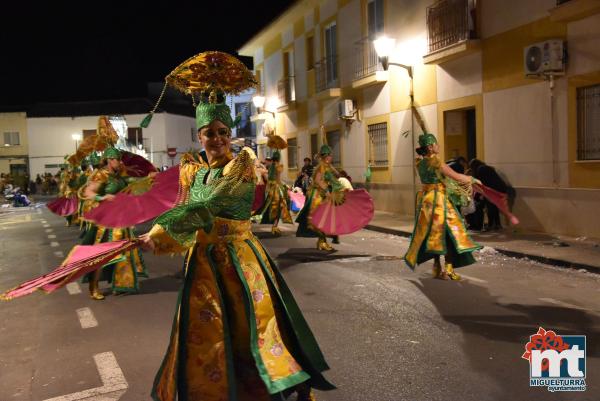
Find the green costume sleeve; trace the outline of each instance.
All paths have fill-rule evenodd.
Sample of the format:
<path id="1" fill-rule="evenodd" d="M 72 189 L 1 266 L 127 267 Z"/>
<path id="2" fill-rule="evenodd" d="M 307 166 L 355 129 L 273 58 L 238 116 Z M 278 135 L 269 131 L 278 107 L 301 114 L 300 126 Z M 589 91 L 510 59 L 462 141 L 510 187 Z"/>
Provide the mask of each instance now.
<path id="1" fill-rule="evenodd" d="M 192 246 L 195 238 L 196 231 L 201 229 L 208 233 L 211 231 L 214 222 L 215 210 L 211 210 L 205 202 L 195 202 L 190 204 L 176 207 L 164 213 L 155 220 L 154 224 L 160 225 L 170 236 L 182 245 L 188 247 Z"/>

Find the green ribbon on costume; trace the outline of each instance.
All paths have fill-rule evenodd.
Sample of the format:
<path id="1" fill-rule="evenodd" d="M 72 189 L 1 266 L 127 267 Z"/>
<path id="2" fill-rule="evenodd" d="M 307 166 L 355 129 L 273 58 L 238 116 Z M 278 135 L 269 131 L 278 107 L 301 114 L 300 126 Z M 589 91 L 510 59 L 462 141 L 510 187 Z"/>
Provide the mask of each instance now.
<path id="1" fill-rule="evenodd" d="M 101 160 L 100 156 L 94 151 L 88 156 L 89 160 L 89 163 L 93 166 L 98 166 Z"/>
<path id="2" fill-rule="evenodd" d="M 424 133 L 418 137 L 419 146 L 424 147 L 438 143 L 436 138 L 433 134 L 429 133 Z"/>
<path id="3" fill-rule="evenodd" d="M 103 154 L 103 158 L 108 159 L 116 159 L 120 160 L 121 158 L 121 152 L 117 149 L 113 147 L 110 147 L 106 149 Z"/>

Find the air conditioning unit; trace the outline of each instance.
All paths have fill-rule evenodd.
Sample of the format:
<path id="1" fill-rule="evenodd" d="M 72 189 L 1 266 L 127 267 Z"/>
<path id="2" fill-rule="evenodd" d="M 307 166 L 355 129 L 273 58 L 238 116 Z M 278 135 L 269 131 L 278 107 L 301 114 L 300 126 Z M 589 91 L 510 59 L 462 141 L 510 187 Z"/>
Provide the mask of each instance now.
<path id="1" fill-rule="evenodd" d="M 561 75 L 565 73 L 566 51 L 565 44 L 562 39 L 553 39 L 533 44 L 524 48 L 524 68 L 526 76 Z"/>
<path id="2" fill-rule="evenodd" d="M 343 99 L 345 100 L 341 100 L 338 104 L 338 117 L 341 119 L 354 119 L 356 115 L 356 109 L 355 111 L 353 100 L 349 99 Z"/>

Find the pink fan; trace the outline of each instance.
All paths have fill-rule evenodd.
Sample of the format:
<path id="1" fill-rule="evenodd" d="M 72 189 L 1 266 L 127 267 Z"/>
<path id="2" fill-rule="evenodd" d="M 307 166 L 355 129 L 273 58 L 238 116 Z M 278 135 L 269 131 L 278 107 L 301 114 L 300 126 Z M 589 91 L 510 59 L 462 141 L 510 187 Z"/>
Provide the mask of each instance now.
<path id="1" fill-rule="evenodd" d="M 102 226 L 115 228 L 130 227 L 150 220 L 170 209 L 174 206 L 177 198 L 179 186 L 179 166 L 174 166 L 165 171 L 160 173 L 155 176 L 151 188 L 146 192 L 139 195 L 135 195 L 125 192 L 118 193 L 113 201 L 106 201 L 102 202 L 96 207 L 84 215 L 85 219 L 96 223 Z"/>
<path id="2" fill-rule="evenodd" d="M 122 163 L 126 166 L 127 174 L 132 177 L 143 177 L 147 176 L 151 172 L 156 172 L 157 170 L 153 164 L 143 157 L 127 151 L 122 151 L 122 155 L 121 159 Z"/>
<path id="3" fill-rule="evenodd" d="M 362 189 L 344 192 L 345 198 L 344 202 L 340 205 L 335 205 L 331 199 L 325 201 L 315 209 L 310 218 L 312 224 L 325 234 L 330 235 L 340 235 L 353 233 L 365 227 L 370 221 L 374 214 L 374 206 L 372 198 L 366 190 Z"/>
<path id="4" fill-rule="evenodd" d="M 261 209 L 264 203 L 265 199 L 265 195 L 266 185 L 264 184 L 258 184 L 255 188 L 255 195 L 251 211 L 253 212 L 257 211 Z"/>
<path id="5" fill-rule="evenodd" d="M 288 191 L 290 198 L 294 205 L 297 210 L 301 210 L 304 206 L 306 197 L 305 196 L 302 192 L 298 192 Z"/>
<path id="6" fill-rule="evenodd" d="M 510 212 L 508 205 L 507 196 L 506 194 L 495 190 L 486 186 L 477 184 L 473 185 L 473 189 L 477 192 L 481 194 L 492 203 L 497 206 L 500 211 L 507 217 L 512 225 L 520 224 L 518 218 Z"/>
<path id="7" fill-rule="evenodd" d="M 62 287 L 71 282 L 75 281 L 82 276 L 101 267 L 125 251 L 135 248 L 140 244 L 136 241 L 126 240 L 90 245 L 79 245 L 74 247 L 60 267 L 51 272 L 28 281 L 0 295 L 0 299 L 8 300 L 30 294 L 37 290 L 42 290 L 48 293 L 52 292 Z"/>
<path id="8" fill-rule="evenodd" d="M 78 205 L 78 198 L 75 196 L 67 198 L 63 197 L 57 198 L 56 200 L 52 201 L 47 204 L 47 208 L 52 212 L 57 215 L 63 217 L 71 215 L 77 211 Z"/>

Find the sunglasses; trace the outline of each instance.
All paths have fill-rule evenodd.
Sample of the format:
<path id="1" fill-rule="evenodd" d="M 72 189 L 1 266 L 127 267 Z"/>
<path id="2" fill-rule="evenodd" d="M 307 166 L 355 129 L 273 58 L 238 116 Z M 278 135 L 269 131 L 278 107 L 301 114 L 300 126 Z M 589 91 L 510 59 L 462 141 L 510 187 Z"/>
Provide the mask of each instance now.
<path id="1" fill-rule="evenodd" d="M 214 129 L 210 129 L 202 130 L 200 134 L 205 136 L 209 139 L 213 139 L 217 137 L 222 138 L 229 138 L 231 137 L 231 133 L 229 129 L 225 128 L 219 128 L 215 130 Z"/>

